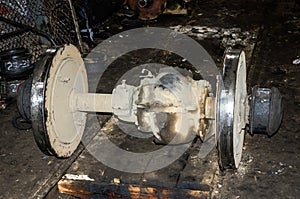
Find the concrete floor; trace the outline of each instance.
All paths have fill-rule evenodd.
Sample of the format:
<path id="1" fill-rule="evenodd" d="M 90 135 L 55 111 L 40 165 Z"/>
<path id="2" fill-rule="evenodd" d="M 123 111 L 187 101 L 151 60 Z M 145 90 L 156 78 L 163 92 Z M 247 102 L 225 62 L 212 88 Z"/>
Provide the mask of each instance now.
<path id="1" fill-rule="evenodd" d="M 186 178 L 196 183 L 208 185 L 208 198 L 298 198 L 300 194 L 300 160 L 299 156 L 300 148 L 299 140 L 300 120 L 300 65 L 293 64 L 293 60 L 300 58 L 300 8 L 292 1 L 266 1 L 262 2 L 250 1 L 243 2 L 237 1 L 203 1 L 194 1 L 198 4 L 193 8 L 190 16 L 161 16 L 153 26 L 170 27 L 179 25 L 196 27 L 205 26 L 219 30 L 221 36 L 217 38 L 209 36 L 205 38 L 199 37 L 192 32 L 187 33 L 201 43 L 214 59 L 217 65 L 220 65 L 223 52 L 230 39 L 224 32 L 231 31 L 230 35 L 238 33 L 246 43 L 237 43 L 247 51 L 248 87 L 257 85 L 269 87 L 274 86 L 278 87 L 284 98 L 284 118 L 279 132 L 271 138 L 261 135 L 250 136 L 246 135 L 242 161 L 240 168 L 236 171 L 230 171 L 225 174 L 219 172 L 216 164 L 217 158 L 215 151 L 205 160 L 191 159 L 193 151 L 197 151 L 197 147 L 190 150 L 189 155 L 179 160 L 164 170 L 158 171 L 156 175 L 148 174 L 136 176 L 126 173 L 117 173 L 98 162 L 81 146 L 70 159 L 57 159 L 53 157 L 49 157 L 40 152 L 34 142 L 31 130 L 27 131 L 19 131 L 11 125 L 12 118 L 18 113 L 14 102 L 5 110 L 0 113 L 0 198 L 70 198 L 72 197 L 57 192 L 57 183 L 65 173 L 80 174 L 86 174 L 100 181 L 110 182 L 112 177 L 117 176 L 123 181 L 133 178 L 138 180 L 145 179 L 154 182 L 160 181 L 164 178 L 168 178 L 170 183 L 180 184 L 178 179 L 194 175 L 194 179 Z M 111 68 L 102 81 L 106 83 L 100 89 L 112 90 L 118 72 L 127 68 Z M 125 29 L 131 28 L 121 24 L 118 18 L 111 25 L 110 34 L 120 31 L 120 25 Z M 119 63 L 124 63 L 127 59 L 127 65 L 135 65 L 143 60 L 129 59 L 127 57 Z M 124 146 L 134 146 L 134 140 L 127 140 L 123 136 L 119 139 L 125 142 Z M 163 54 L 154 52 L 148 56 L 156 56 L 155 60 L 163 59 Z M 207 169 L 202 166 L 199 170 L 191 165 L 203 165 L 208 162 Z M 184 170 L 195 172 L 187 174 L 180 173 Z M 105 123 L 108 117 L 104 116 L 100 118 Z M 103 175 L 99 175 L 99 169 L 103 169 Z M 204 35 L 211 35 L 207 31 Z M 170 173 L 175 175 L 170 177 Z"/>

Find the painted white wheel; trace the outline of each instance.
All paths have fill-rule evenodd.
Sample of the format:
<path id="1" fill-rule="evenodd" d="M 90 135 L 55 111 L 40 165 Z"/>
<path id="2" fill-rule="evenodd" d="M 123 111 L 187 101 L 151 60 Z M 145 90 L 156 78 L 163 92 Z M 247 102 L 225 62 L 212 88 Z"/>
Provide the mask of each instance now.
<path id="1" fill-rule="evenodd" d="M 88 84 L 86 70 L 80 53 L 74 45 L 65 45 L 65 46 L 57 50 L 52 59 L 46 61 L 51 63 L 42 68 L 44 75 L 38 75 L 42 73 L 35 72 L 36 77 L 34 76 L 35 81 L 33 81 L 32 94 L 33 96 L 31 100 L 33 114 L 38 116 L 37 120 L 33 120 L 33 127 L 35 138 L 39 146 L 44 152 L 49 153 L 58 157 L 68 157 L 75 151 L 79 144 L 85 127 L 86 119 L 86 113 L 84 112 L 74 111 L 72 104 L 72 96 L 76 93 L 88 93 Z M 34 104 L 37 104 L 37 100 L 42 111 L 42 115 L 35 109 Z M 37 95 L 39 94 L 43 97 Z"/>
<path id="2" fill-rule="evenodd" d="M 221 169 L 234 169 L 238 168 L 242 156 L 242 152 L 246 122 L 247 112 L 246 114 L 247 100 L 246 71 L 246 66 L 245 53 L 240 50 L 235 50 L 230 48 L 225 51 L 222 78 L 223 85 L 218 83 L 216 109 L 217 110 L 216 121 L 217 136 L 219 157 L 219 164 Z"/>
<path id="3" fill-rule="evenodd" d="M 242 51 L 240 55 L 237 70 L 236 79 L 235 92 L 235 96 L 233 124 L 233 152 L 234 156 L 235 166 L 237 168 L 241 160 L 242 154 L 242 150 L 243 146 L 245 129 L 246 123 L 246 109 L 247 97 L 246 76 L 246 66 L 245 53 Z"/>

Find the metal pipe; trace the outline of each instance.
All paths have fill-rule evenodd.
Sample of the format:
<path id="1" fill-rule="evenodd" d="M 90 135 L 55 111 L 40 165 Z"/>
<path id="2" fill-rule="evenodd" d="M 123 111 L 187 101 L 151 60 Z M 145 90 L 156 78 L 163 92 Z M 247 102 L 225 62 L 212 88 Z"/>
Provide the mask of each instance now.
<path id="1" fill-rule="evenodd" d="M 87 93 L 76 93 L 76 94 L 69 98 L 72 99 L 70 106 L 73 110 L 73 111 L 90 112 L 112 113 L 112 96 L 111 94 L 107 94 Z"/>

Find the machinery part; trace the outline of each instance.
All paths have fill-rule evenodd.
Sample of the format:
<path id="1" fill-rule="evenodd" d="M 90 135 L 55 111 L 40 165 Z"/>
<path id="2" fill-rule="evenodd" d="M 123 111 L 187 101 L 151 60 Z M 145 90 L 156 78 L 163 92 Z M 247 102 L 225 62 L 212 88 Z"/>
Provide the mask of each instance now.
<path id="1" fill-rule="evenodd" d="M 15 80 L 7 82 L 4 80 L 2 81 L 0 81 L 0 95 L 4 98 L 8 98 L 15 97 L 17 96 L 17 92 L 19 85 L 25 80 Z"/>
<path id="2" fill-rule="evenodd" d="M 31 59 L 32 55 L 29 53 L 28 49 L 22 48 L 18 49 L 15 49 L 1 52 L 0 55 L 0 75 L 6 79 L 7 80 L 14 80 L 28 77 L 29 74 L 32 73 L 33 67 L 31 64 Z"/>
<path id="3" fill-rule="evenodd" d="M 205 135 L 210 139 L 216 130 L 219 156 L 219 164 L 221 169 L 237 169 L 241 160 L 244 136 L 249 108 L 246 85 L 246 67 L 245 52 L 228 48 L 225 53 L 222 77 L 218 77 L 216 98 L 213 96 L 212 85 L 206 80 L 193 80 L 189 75 L 185 75 L 175 68 L 169 67 L 159 67 L 159 72 L 155 71 L 156 76 L 149 70 L 143 68 L 139 77 L 139 85 L 127 85 L 125 80 L 115 87 L 112 94 L 88 93 L 88 81 L 83 61 L 78 50 L 73 45 L 67 45 L 52 53 L 48 53 L 43 56 L 35 68 L 32 82 L 31 97 L 31 117 L 35 139 L 39 147 L 44 153 L 61 157 L 69 157 L 75 150 L 79 144 L 86 124 L 86 113 L 91 112 L 107 112 L 114 113 L 119 120 L 136 125 L 141 132 L 152 132 L 155 137 L 163 143 L 170 143 L 176 134 L 180 137 L 175 144 L 180 144 L 190 142 L 189 137 L 197 134 L 204 139 Z M 265 130 L 270 134 L 279 129 L 274 123 L 279 122 L 282 118 L 276 118 L 281 112 L 281 97 L 277 89 L 273 88 L 269 90 L 255 87 L 253 91 L 250 120 L 251 128 Z M 264 114 L 265 127 L 263 128 L 256 122 L 260 115 L 260 107 L 270 114 Z"/>
<path id="4" fill-rule="evenodd" d="M 86 112 L 74 111 L 70 103 L 74 93 L 87 93 L 88 89 L 86 72 L 83 61 L 79 52 L 75 46 L 71 45 L 66 45 L 59 49 L 53 54 L 47 54 L 41 58 L 40 62 L 37 66 L 34 71 L 31 94 L 31 108 L 32 122 L 35 140 L 41 150 L 46 154 L 54 155 L 57 157 L 69 157 L 76 149 L 80 142 L 84 129 L 86 121 Z"/>
<path id="5" fill-rule="evenodd" d="M 0 77 L 0 110 L 2 110 L 6 109 L 7 105 L 7 100 L 11 98 L 13 98 L 17 96 L 17 92 L 18 88 L 22 81 L 18 80 L 10 81 L 11 82 L 6 82 L 3 78 L 1 82 L 1 75 Z"/>
<path id="6" fill-rule="evenodd" d="M 140 76 L 141 80 L 139 86 L 128 85 L 124 82 L 113 90 L 112 99 L 112 106 L 113 112 L 119 120 L 135 124 L 141 132 L 152 132 L 157 139 L 162 143 L 167 144 L 171 141 L 176 134 L 180 135 L 180 141 L 184 142 L 189 133 L 197 134 L 204 137 L 208 128 L 204 121 L 210 119 L 209 110 L 212 105 L 212 89 L 208 81 L 203 80 L 195 81 L 191 77 L 183 75 L 173 68 L 165 68 L 160 70 L 156 77 L 149 70 L 141 71 L 148 74 Z"/>
<path id="7" fill-rule="evenodd" d="M 249 126 L 249 130 L 251 134 L 258 133 L 267 133 L 267 135 L 271 137 L 279 128 L 282 120 L 283 110 L 282 101 L 282 97 L 278 89 L 274 87 L 270 89 L 266 88 L 260 88 L 256 86 L 252 88 L 252 93 L 250 99 L 250 103 Z"/>
<path id="8" fill-rule="evenodd" d="M 217 142 L 218 143 L 219 163 L 221 170 L 238 168 L 239 163 L 241 160 L 242 150 L 246 123 L 247 109 L 246 67 L 245 53 L 240 50 L 235 50 L 231 48 L 228 48 L 225 53 L 224 57 L 222 79 L 223 77 L 224 87 L 218 88 L 216 107 L 217 112 L 216 115 Z"/>
<path id="9" fill-rule="evenodd" d="M 143 20 L 151 20 L 156 18 L 161 14 L 162 14 L 166 6 L 166 0 L 128 0 L 128 4 L 131 9 L 136 11 L 138 13 L 138 17 Z"/>
<path id="10" fill-rule="evenodd" d="M 17 93 L 18 88 L 22 82 L 22 80 L 16 80 L 14 81 L 6 82 L 6 91 L 5 95 L 7 95 L 9 97 L 14 97 L 18 94 Z"/>
<path id="11" fill-rule="evenodd" d="M 29 50 L 24 48 L 17 48 L 19 49 L 7 50 L 0 53 L 0 93 L 1 105 L 0 109 L 5 109 L 6 107 L 6 100 L 17 95 L 17 89 L 22 81 L 24 79 L 28 78 L 28 76 L 32 73 L 33 69 L 33 65 L 31 64 L 31 60 L 32 56 L 29 52 Z"/>
<path id="12" fill-rule="evenodd" d="M 33 132 L 34 137 L 37 144 L 41 151 L 47 155 L 53 155 L 49 148 L 49 143 L 47 135 L 47 131 L 45 123 L 46 119 L 46 114 L 44 106 L 45 100 L 44 98 L 48 74 L 52 61 L 54 55 L 51 52 L 41 55 L 40 59 L 36 62 L 36 66 L 33 72 L 33 76 L 30 101 L 31 107 L 30 111 L 31 113 L 31 117 Z"/>
<path id="13" fill-rule="evenodd" d="M 30 78 L 26 80 L 21 84 L 20 85 L 18 91 L 17 104 L 18 110 L 22 118 L 26 121 L 31 121 L 30 103 L 31 92 L 32 82 L 32 78 Z"/>

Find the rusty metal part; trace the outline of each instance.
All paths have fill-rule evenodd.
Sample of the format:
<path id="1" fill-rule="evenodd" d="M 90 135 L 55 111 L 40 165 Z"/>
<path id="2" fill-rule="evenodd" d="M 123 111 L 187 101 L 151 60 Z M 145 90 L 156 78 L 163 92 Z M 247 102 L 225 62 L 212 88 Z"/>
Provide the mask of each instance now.
<path id="1" fill-rule="evenodd" d="M 161 14 L 162 14 L 164 10 L 166 7 L 166 0 L 128 0 L 128 4 L 131 9 L 136 11 L 138 13 L 138 17 L 143 20 L 151 20 L 156 18 Z"/>

